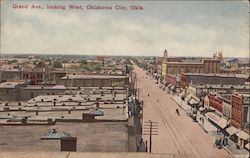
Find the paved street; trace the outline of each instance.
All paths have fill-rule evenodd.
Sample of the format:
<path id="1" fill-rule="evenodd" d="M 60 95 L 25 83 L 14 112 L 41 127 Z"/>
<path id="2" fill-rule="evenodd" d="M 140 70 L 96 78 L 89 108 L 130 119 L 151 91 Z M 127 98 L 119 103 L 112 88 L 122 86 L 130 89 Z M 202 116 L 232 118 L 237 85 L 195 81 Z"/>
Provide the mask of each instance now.
<path id="1" fill-rule="evenodd" d="M 136 66 L 134 66 L 134 70 L 137 76 L 139 91 L 140 100 L 144 100 L 144 113 L 143 117 L 144 121 L 152 120 L 159 123 L 158 135 L 153 135 L 152 148 L 152 153 L 169 153 L 174 154 L 177 156 L 194 158 L 192 157 L 202 158 L 200 157 L 209 158 L 216 158 L 233 157 L 224 150 L 220 150 L 214 147 L 214 139 L 206 133 L 204 131 L 198 124 L 193 122 L 186 114 L 183 110 L 179 108 L 180 116 L 176 114 L 175 110 L 178 106 L 176 102 L 171 99 L 171 94 L 168 94 L 160 89 L 159 88 L 150 77 L 146 77 L 146 75 L 144 71 Z M 143 140 L 149 140 L 148 136 L 143 136 Z M 150 94 L 150 96 L 147 95 Z"/>

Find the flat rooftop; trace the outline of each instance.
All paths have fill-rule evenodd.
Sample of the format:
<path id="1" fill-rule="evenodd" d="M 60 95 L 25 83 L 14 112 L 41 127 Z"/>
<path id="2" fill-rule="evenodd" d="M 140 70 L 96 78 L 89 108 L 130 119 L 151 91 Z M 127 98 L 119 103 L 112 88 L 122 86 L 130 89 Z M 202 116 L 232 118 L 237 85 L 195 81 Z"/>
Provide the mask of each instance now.
<path id="1" fill-rule="evenodd" d="M 14 88 L 18 85 L 26 83 L 23 81 L 17 81 L 15 82 L 4 82 L 0 84 L 0 88 Z"/>
<path id="2" fill-rule="evenodd" d="M 222 77 L 228 77 L 235 78 L 233 77 L 238 78 L 248 78 L 249 76 L 250 75 L 242 74 L 230 74 L 216 73 L 181 73 L 188 76 L 207 76 Z"/>
<path id="3" fill-rule="evenodd" d="M 40 158 L 52 158 L 50 157 L 57 158 L 181 158 L 182 156 L 180 156 L 172 154 L 155 154 L 153 153 L 149 154 L 145 153 L 125 152 L 2 152 L 0 155 L 1 158 L 17 158 L 15 157 L 22 158 L 35 158 L 33 157 Z M 191 156 L 183 155 L 184 156 L 182 157 L 192 158 L 192 156 Z"/>
<path id="4" fill-rule="evenodd" d="M 99 122 L 97 123 L 59 123 L 55 125 L 51 126 L 0 126 L 0 153 L 7 152 L 21 152 L 28 152 L 32 151 L 37 152 L 45 152 L 52 151 L 50 152 L 60 151 L 60 140 L 42 140 L 41 137 L 46 133 L 51 130 L 55 129 L 59 132 L 65 132 L 69 134 L 73 137 L 77 137 L 77 151 L 81 152 L 83 151 L 87 151 L 91 152 L 95 151 L 102 152 L 124 152 L 128 151 L 128 139 L 127 122 Z"/>
<path id="5" fill-rule="evenodd" d="M 115 79 L 113 78 L 118 79 L 123 79 L 128 77 L 126 76 L 112 76 L 106 75 L 108 76 L 100 75 L 67 75 L 67 76 L 60 78 L 63 79 Z"/>

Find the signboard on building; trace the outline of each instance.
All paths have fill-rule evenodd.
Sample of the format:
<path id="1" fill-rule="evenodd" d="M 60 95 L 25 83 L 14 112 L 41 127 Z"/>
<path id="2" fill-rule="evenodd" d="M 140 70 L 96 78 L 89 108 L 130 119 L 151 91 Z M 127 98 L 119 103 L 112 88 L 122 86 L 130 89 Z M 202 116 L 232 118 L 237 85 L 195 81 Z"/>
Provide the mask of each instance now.
<path id="1" fill-rule="evenodd" d="M 112 87 L 124 87 L 125 86 L 125 82 L 123 81 L 112 81 L 112 84 L 111 82 Z"/>
<path id="2" fill-rule="evenodd" d="M 162 79 L 165 80 L 166 78 L 167 71 L 166 68 L 166 64 L 162 64 L 162 69 L 161 67 L 162 71 Z"/>

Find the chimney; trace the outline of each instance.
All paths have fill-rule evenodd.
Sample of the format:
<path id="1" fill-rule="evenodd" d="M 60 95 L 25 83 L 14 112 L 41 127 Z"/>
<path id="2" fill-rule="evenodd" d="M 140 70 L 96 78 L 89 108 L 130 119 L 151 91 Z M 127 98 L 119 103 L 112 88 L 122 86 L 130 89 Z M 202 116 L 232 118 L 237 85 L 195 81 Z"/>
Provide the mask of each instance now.
<path id="1" fill-rule="evenodd" d="M 87 121 L 91 121 L 95 120 L 95 116 L 92 114 L 83 113 L 82 115 L 82 119 Z"/>
<path id="2" fill-rule="evenodd" d="M 27 117 L 21 119 L 21 124 L 23 125 L 27 125 Z"/>
<path id="3" fill-rule="evenodd" d="M 52 118 L 48 118 L 47 120 L 49 125 L 52 124 L 53 124 Z"/>
<path id="4" fill-rule="evenodd" d="M 5 107 L 4 106 L 3 111 L 9 111 L 10 110 L 9 107 Z"/>
<path id="5" fill-rule="evenodd" d="M 77 147 L 77 138 L 75 137 L 62 137 L 61 140 L 61 151 L 76 151 Z"/>
<path id="6" fill-rule="evenodd" d="M 99 102 L 96 102 L 96 108 L 100 109 L 99 108 Z"/>

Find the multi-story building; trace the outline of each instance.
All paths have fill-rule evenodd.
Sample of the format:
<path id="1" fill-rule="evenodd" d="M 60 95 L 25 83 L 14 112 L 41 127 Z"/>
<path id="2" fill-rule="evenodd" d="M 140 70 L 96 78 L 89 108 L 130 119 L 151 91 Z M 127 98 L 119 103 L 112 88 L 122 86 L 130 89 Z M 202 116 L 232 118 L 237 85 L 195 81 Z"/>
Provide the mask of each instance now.
<path id="1" fill-rule="evenodd" d="M 246 94 L 241 93 L 237 93 L 232 95 L 232 118 L 231 122 L 235 127 L 240 128 L 247 130 L 248 129 L 249 131 L 250 120 L 249 122 L 250 114 L 250 95 L 245 93 Z"/>
<path id="2" fill-rule="evenodd" d="M 245 147 L 249 140 L 249 134 L 250 120 L 249 122 L 250 116 L 250 94 L 237 93 L 232 95 L 232 110 L 231 121 L 231 125 L 235 126 L 236 128 L 241 129 L 237 134 L 236 132 L 236 141 L 241 147 Z"/>
<path id="3" fill-rule="evenodd" d="M 207 84 L 212 85 L 221 85 L 222 88 L 225 85 L 244 85 L 247 81 L 249 77 L 250 76 L 244 75 L 240 75 L 242 74 L 236 75 L 224 74 L 216 73 L 218 74 L 210 73 L 182 73 L 180 82 L 181 86 L 183 89 L 188 85 L 203 85 Z M 204 82 L 205 80 L 205 84 Z"/>
<path id="4" fill-rule="evenodd" d="M 13 79 L 22 79 L 23 77 L 23 66 L 19 65 L 3 65 L 0 70 L 0 81 L 5 81 Z"/>
<path id="5" fill-rule="evenodd" d="M 222 113 L 223 103 L 223 101 L 215 95 L 209 94 L 209 106 L 215 109 L 219 112 Z"/>
<path id="6" fill-rule="evenodd" d="M 123 87 L 129 84 L 129 80 L 128 76 L 124 76 L 120 75 L 119 76 L 101 75 L 68 75 L 66 76 L 61 78 L 56 81 L 57 84 L 59 85 L 63 85 L 67 87 Z"/>
<path id="7" fill-rule="evenodd" d="M 40 84 L 44 81 L 45 73 L 45 67 L 37 68 L 39 67 L 32 68 L 34 67 L 25 67 L 23 71 L 23 79 L 25 80 L 29 80 L 31 85 L 35 85 Z"/>
<path id="8" fill-rule="evenodd" d="M 25 87 L 27 85 L 24 81 L 18 80 L 20 81 L 5 82 L 1 83 L 0 86 L 0 100 L 5 101 L 19 101 L 20 95 L 21 87 Z"/>
<path id="9" fill-rule="evenodd" d="M 168 54 L 166 50 L 164 52 L 164 56 L 161 64 L 165 64 L 166 66 L 166 74 L 172 74 L 191 73 L 219 73 L 220 71 L 220 63 L 221 59 L 215 58 L 200 59 L 200 58 L 188 60 L 183 58 L 170 58 L 169 59 Z"/>

